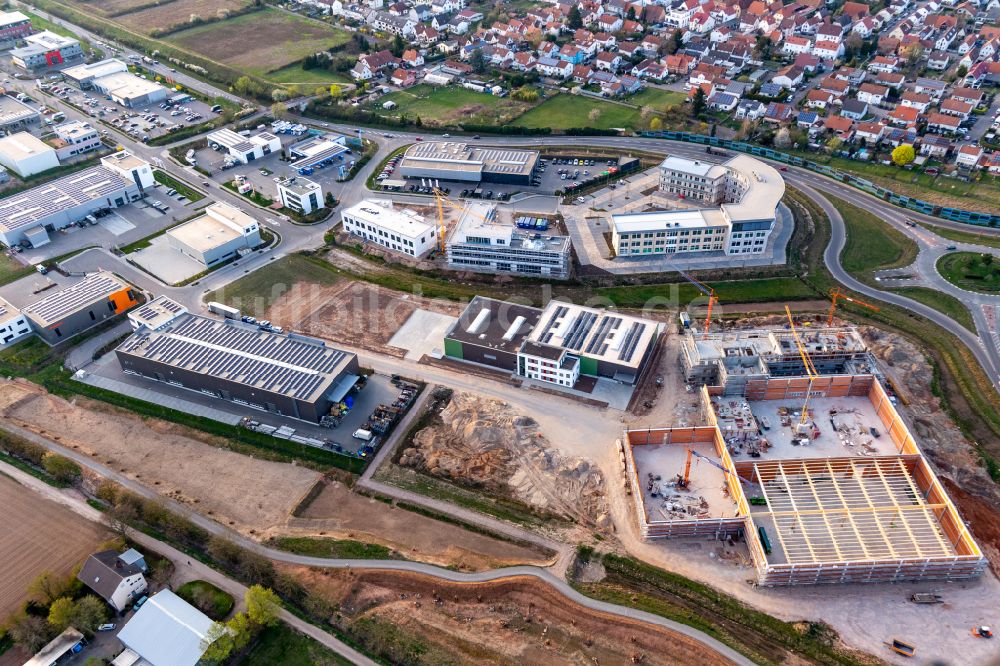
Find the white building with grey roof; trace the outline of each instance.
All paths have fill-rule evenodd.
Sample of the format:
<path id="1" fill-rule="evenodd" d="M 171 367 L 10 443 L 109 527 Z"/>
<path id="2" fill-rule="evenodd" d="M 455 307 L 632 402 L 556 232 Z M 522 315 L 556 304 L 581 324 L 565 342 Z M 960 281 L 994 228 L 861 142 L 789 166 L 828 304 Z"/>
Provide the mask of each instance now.
<path id="1" fill-rule="evenodd" d="M 246 136 L 225 128 L 211 133 L 207 137 L 209 146 L 226 152 L 240 163 L 245 164 L 281 150 L 281 142 L 279 138 L 269 132 L 262 132 L 256 135 Z"/>
<path id="2" fill-rule="evenodd" d="M 422 178 L 477 183 L 481 182 L 530 185 L 533 172 L 538 164 L 539 152 L 501 147 L 475 146 L 461 142 L 418 142 L 407 149 L 399 166 L 400 176 L 407 178 Z"/>
<path id="3" fill-rule="evenodd" d="M 39 111 L 9 95 L 0 95 L 0 131 L 11 133 L 40 126 L 40 115 Z"/>
<path id="4" fill-rule="evenodd" d="M 27 132 L 19 132 L 8 136 L 0 138 L 0 164 L 24 178 L 35 175 L 60 166 L 56 150 L 35 136 Z"/>
<path id="5" fill-rule="evenodd" d="M 115 350 L 123 371 L 237 403 L 246 407 L 316 423 L 329 412 L 332 405 L 342 400 L 358 380 L 359 367 L 356 355 L 329 346 L 323 341 L 292 333 L 283 334 L 262 330 L 257 326 L 230 319 L 215 319 L 190 313 L 170 299 L 161 297 L 150 303 L 156 307 L 137 311 L 131 321 L 145 323 Z"/>
<path id="6" fill-rule="evenodd" d="M 21 311 L 31 324 L 33 330 L 46 342 L 54 345 L 109 318 L 125 313 L 140 302 L 136 289 L 110 272 L 98 271 L 67 287 L 53 291 L 49 291 L 40 299 L 23 307 Z"/>
<path id="7" fill-rule="evenodd" d="M 395 209 L 391 201 L 366 199 L 341 212 L 344 231 L 391 250 L 413 257 L 422 257 L 436 247 L 438 232 L 436 227 L 425 220 L 420 214 L 408 209 Z"/>
<path id="8" fill-rule="evenodd" d="M 101 164 L 57 179 L 31 189 L 0 198 L 0 241 L 10 247 L 28 241 L 34 248 L 49 242 L 47 228 L 58 230 L 71 225 L 100 210 L 120 207 L 140 199 L 154 183 L 151 165 L 124 150 L 101 159 Z"/>
<path id="9" fill-rule="evenodd" d="M 44 30 L 24 38 L 25 46 L 10 51 L 12 61 L 15 65 L 31 71 L 37 71 L 60 67 L 65 64 L 81 59 L 83 55 L 83 51 L 79 41 L 75 39 L 56 34 L 50 31 Z"/>

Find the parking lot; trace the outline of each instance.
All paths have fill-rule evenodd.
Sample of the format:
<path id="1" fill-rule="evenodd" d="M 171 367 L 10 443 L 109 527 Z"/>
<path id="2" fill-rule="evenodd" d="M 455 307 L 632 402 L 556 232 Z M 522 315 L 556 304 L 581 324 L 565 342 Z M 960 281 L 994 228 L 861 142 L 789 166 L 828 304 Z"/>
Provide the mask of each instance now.
<path id="1" fill-rule="evenodd" d="M 253 185 L 254 190 L 267 197 L 273 199 L 277 197 L 276 182 L 282 178 L 303 177 L 296 168 L 281 159 L 281 153 L 277 151 L 247 164 L 239 163 L 230 168 L 223 169 L 224 159 L 228 153 L 206 147 L 195 152 L 195 158 L 199 167 L 213 173 L 212 179 L 220 183 L 232 182 L 237 176 L 243 176 Z M 347 171 L 355 158 L 357 153 L 344 154 L 342 160 L 335 158 L 332 164 L 324 168 L 314 169 L 305 178 L 320 185 L 324 193 L 331 192 L 337 195 L 344 186 L 339 180 L 341 164 Z M 279 135 L 283 150 L 287 150 L 289 146 L 302 141 L 304 136 Z"/>
<path id="2" fill-rule="evenodd" d="M 175 104 L 166 101 L 135 108 L 126 108 L 95 90 L 83 91 L 66 83 L 58 82 L 42 94 L 49 94 L 70 104 L 91 116 L 104 121 L 137 140 L 143 141 L 170 133 L 182 127 L 200 124 L 217 115 L 211 110 L 211 106 L 193 98 L 188 98 Z M 184 95 L 177 95 L 173 99 L 188 97 Z"/>
<path id="3" fill-rule="evenodd" d="M 475 184 L 464 181 L 451 181 L 415 178 L 401 178 L 396 175 L 396 168 L 401 157 L 390 160 L 376 178 L 381 182 L 405 181 L 406 185 L 402 187 L 388 187 L 386 191 L 422 194 L 431 194 L 435 183 L 444 193 L 458 198 L 506 200 L 516 193 L 551 195 L 558 191 L 564 192 L 571 187 L 584 187 L 591 180 L 611 170 L 618 171 L 619 159 L 615 157 L 576 157 L 564 155 L 541 156 L 529 184 L 513 184 L 482 182 Z"/>

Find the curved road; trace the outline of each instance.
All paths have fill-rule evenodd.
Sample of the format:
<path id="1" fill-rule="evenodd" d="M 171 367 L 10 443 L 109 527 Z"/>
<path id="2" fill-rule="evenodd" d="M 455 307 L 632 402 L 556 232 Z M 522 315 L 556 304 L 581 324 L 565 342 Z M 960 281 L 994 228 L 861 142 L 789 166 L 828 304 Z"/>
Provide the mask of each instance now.
<path id="1" fill-rule="evenodd" d="M 740 666 L 753 666 L 753 662 L 721 642 L 689 626 L 646 612 L 589 598 L 578 592 L 564 580 L 543 568 L 531 566 L 517 566 L 472 573 L 459 572 L 433 565 L 403 560 L 376 560 L 323 558 L 300 555 L 270 548 L 254 541 L 192 510 L 184 504 L 162 496 L 138 482 L 73 449 L 9 423 L 2 423 L 0 428 L 69 458 L 103 477 L 114 481 L 137 495 L 160 502 L 213 535 L 228 539 L 246 549 L 277 561 L 319 568 L 381 570 L 402 571 L 434 577 L 454 583 L 481 583 L 500 580 L 514 576 L 529 576 L 554 587 L 571 601 L 594 611 L 651 624 L 692 639 Z M 67 498 L 72 501 L 90 508 L 83 500 Z"/>

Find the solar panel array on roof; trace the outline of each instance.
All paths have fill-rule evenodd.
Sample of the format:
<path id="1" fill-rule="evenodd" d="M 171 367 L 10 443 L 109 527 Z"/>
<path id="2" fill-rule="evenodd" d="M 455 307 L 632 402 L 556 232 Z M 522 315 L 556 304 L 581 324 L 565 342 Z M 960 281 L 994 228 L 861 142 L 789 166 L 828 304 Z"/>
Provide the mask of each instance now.
<path id="1" fill-rule="evenodd" d="M 548 344 L 553 336 L 553 329 L 557 321 L 558 321 L 568 312 L 568 308 L 565 306 L 558 306 L 549 320 L 544 327 L 540 336 L 540 342 L 544 344 Z"/>
<path id="2" fill-rule="evenodd" d="M 329 347 L 306 343 L 281 335 L 239 325 L 229 321 L 219 321 L 193 315 L 187 315 L 161 334 L 147 335 L 148 344 L 141 343 L 124 347 L 123 351 L 141 354 L 146 358 L 187 370 L 235 382 L 298 399 L 307 399 L 330 378 L 347 353 Z"/>
<path id="3" fill-rule="evenodd" d="M 56 292 L 26 307 L 22 310 L 33 319 L 46 323 L 53 323 L 61 320 L 86 306 L 106 298 L 116 292 L 127 287 L 124 283 L 108 273 L 97 273 L 89 276 L 74 285 Z"/>
<path id="4" fill-rule="evenodd" d="M 171 313 L 176 313 L 182 310 L 183 306 L 167 298 L 159 298 L 148 304 L 143 306 L 136 312 L 134 316 L 139 319 L 147 322 L 155 319 L 164 311 Z"/>
<path id="5" fill-rule="evenodd" d="M 103 166 L 96 166 L 19 193 L 0 199 L 0 228 L 12 230 L 44 220 L 56 213 L 76 207 L 88 202 L 106 198 L 135 186 L 134 182 L 127 180 L 120 174 Z"/>
<path id="6" fill-rule="evenodd" d="M 563 347 L 567 349 L 578 351 L 582 348 L 584 342 L 598 318 L 598 314 L 591 312 L 582 312 L 574 321 L 568 332 L 564 338 Z"/>
<path id="7" fill-rule="evenodd" d="M 624 340 L 618 358 L 624 362 L 630 362 L 634 354 L 638 344 L 642 337 L 647 325 L 641 322 L 634 322 L 631 327 Z"/>
<path id="8" fill-rule="evenodd" d="M 601 321 L 595 334 L 591 339 L 586 348 L 586 353 L 590 354 L 596 351 L 598 355 L 602 355 L 606 352 L 611 340 L 607 339 L 613 332 L 617 330 L 623 320 L 619 317 L 606 316 Z"/>

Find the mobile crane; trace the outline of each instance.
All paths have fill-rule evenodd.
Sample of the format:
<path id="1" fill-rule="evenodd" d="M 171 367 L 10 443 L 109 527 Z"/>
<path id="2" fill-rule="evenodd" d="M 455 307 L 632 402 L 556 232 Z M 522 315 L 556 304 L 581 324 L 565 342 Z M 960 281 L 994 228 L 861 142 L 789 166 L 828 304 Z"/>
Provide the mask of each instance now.
<path id="1" fill-rule="evenodd" d="M 862 306 L 876 312 L 880 311 L 880 308 L 849 296 L 838 288 L 833 288 L 830 292 L 831 304 L 828 315 L 827 326 L 832 326 L 833 320 L 837 305 L 839 299 Z"/>

